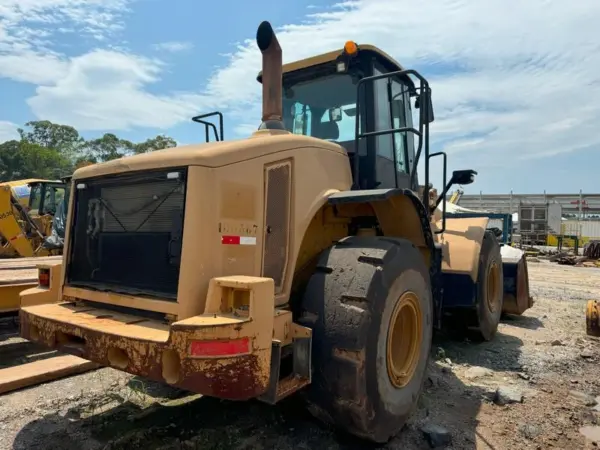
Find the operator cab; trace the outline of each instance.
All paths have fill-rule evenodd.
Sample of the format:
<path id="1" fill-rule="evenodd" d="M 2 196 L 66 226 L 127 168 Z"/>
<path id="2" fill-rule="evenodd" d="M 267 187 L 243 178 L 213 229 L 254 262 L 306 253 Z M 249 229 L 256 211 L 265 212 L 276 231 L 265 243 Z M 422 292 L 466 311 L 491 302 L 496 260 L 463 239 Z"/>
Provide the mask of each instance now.
<path id="1" fill-rule="evenodd" d="M 30 190 L 29 209 L 30 213 L 40 215 L 48 214 L 52 215 L 56 214 L 57 206 L 64 200 L 66 187 L 65 183 L 56 181 L 57 182 L 36 182 L 30 183 L 31 192 Z"/>
<path id="2" fill-rule="evenodd" d="M 364 189 L 387 188 L 403 188 L 418 191 L 418 182 L 415 163 L 418 159 L 415 153 L 418 130 L 414 129 L 411 97 L 418 98 L 418 89 L 407 74 L 386 76 L 404 70 L 395 60 L 374 46 L 366 45 L 359 46 L 349 41 L 342 52 L 334 51 L 292 63 L 283 66 L 283 120 L 285 128 L 292 133 L 310 136 L 336 142 L 345 148 L 349 156 L 356 188 Z M 368 77 L 381 77 L 373 80 L 363 80 Z M 358 117 L 358 140 L 357 135 L 357 113 Z M 260 73 L 257 79 L 262 82 Z"/>

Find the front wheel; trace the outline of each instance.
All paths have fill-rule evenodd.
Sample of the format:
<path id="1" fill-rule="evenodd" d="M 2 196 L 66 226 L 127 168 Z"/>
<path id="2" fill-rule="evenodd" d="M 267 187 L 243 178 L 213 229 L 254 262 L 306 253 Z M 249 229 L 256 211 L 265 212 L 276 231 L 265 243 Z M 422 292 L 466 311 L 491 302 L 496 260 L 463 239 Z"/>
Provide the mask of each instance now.
<path id="1" fill-rule="evenodd" d="M 320 255 L 316 272 L 310 279 L 303 299 L 301 316 L 298 322 L 313 329 L 313 381 L 306 392 L 309 408 L 315 416 L 343 430 L 378 443 L 386 442 L 401 429 L 416 406 L 421 393 L 430 352 L 432 335 L 432 294 L 428 269 L 419 250 L 408 240 L 382 237 L 347 237 Z"/>
<path id="2" fill-rule="evenodd" d="M 486 231 L 482 242 L 479 260 L 477 287 L 476 307 L 477 329 L 480 338 L 487 341 L 492 340 L 496 334 L 502 313 L 504 292 L 503 285 L 503 269 L 501 253 L 499 244 L 491 232 Z"/>

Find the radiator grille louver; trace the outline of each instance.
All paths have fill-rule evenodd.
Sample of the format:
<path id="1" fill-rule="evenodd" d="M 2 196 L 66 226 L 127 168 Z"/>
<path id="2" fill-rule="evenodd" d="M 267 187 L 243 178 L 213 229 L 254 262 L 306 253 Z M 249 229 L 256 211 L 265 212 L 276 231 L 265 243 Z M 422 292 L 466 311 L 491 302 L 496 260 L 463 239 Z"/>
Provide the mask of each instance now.
<path id="1" fill-rule="evenodd" d="M 176 300 L 179 272 L 183 227 L 185 196 L 186 169 L 179 168 L 83 180 L 80 184 L 86 187 L 75 190 L 75 210 L 71 235 L 70 256 L 67 271 L 67 280 L 70 285 Z"/>
<path id="2" fill-rule="evenodd" d="M 262 270 L 263 276 L 273 278 L 275 286 L 275 293 L 281 292 L 285 278 L 289 247 L 289 231 L 290 217 L 292 165 L 290 161 L 273 164 L 265 167 L 265 232 L 263 266 Z"/>

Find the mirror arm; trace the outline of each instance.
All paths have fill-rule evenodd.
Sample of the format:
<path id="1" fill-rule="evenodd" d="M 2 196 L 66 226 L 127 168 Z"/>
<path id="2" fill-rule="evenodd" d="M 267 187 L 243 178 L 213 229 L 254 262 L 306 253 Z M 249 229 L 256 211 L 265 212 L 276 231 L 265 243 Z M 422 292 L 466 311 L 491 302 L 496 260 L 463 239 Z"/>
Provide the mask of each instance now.
<path id="1" fill-rule="evenodd" d="M 446 196 L 451 187 L 455 184 L 454 182 L 454 178 L 452 178 L 445 187 L 441 194 L 438 197 L 436 201 L 435 207 L 433 209 L 435 210 Z"/>

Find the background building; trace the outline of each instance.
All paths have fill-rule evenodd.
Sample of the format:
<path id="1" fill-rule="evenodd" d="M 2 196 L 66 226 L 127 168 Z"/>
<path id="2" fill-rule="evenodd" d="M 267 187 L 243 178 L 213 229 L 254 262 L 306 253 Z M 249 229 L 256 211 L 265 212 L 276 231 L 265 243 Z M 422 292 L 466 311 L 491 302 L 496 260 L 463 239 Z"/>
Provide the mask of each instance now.
<path id="1" fill-rule="evenodd" d="M 479 211 L 509 214 L 513 214 L 513 226 L 515 230 L 515 235 L 521 242 L 542 245 L 556 245 L 560 235 L 566 245 L 573 245 L 573 237 L 577 237 L 581 245 L 589 240 L 596 239 L 600 240 L 600 193 L 544 194 L 485 194 L 481 192 L 477 194 L 454 194 L 453 200 L 462 207 Z"/>

